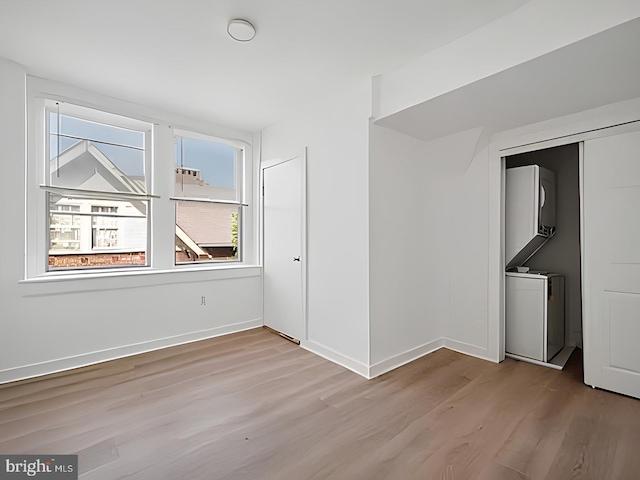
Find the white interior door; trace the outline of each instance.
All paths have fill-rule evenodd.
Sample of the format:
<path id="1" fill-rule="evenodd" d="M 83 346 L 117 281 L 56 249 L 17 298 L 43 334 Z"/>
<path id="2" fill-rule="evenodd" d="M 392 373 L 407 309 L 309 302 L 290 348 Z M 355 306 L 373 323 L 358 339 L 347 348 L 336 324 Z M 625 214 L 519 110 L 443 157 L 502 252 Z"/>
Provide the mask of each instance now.
<path id="1" fill-rule="evenodd" d="M 306 262 L 304 244 L 304 157 L 298 157 L 263 169 L 263 199 L 264 250 L 263 254 L 264 290 L 264 324 L 299 341 L 304 338 L 304 284 L 303 280 L 304 266 Z"/>
<path id="2" fill-rule="evenodd" d="M 585 141 L 583 173 L 583 281 L 585 352 L 585 383 L 597 387 L 640 398 L 640 132 L 631 132 Z"/>

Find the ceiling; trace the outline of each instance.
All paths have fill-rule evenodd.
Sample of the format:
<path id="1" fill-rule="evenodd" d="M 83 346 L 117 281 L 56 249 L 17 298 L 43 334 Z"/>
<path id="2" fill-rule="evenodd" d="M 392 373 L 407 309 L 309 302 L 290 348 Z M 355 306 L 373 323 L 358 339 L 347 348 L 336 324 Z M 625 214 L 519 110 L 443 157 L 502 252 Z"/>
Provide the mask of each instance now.
<path id="1" fill-rule="evenodd" d="M 80 87 L 84 89 L 185 115 L 220 125 L 247 131 L 258 131 L 295 109 L 327 94 L 341 85 L 391 71 L 522 6 L 527 0 L 312 0 L 109 0 L 0 0 L 0 56 L 24 65 L 30 74 Z M 251 43 L 234 42 L 226 33 L 227 21 L 233 18 L 245 18 L 255 25 L 258 34 Z"/>
<path id="2" fill-rule="evenodd" d="M 640 97 L 640 19 L 634 19 L 595 35 L 442 95 L 379 120 L 377 124 L 423 140 L 430 140 L 465 130 L 481 127 L 492 133 L 515 128 L 625 100 Z"/>

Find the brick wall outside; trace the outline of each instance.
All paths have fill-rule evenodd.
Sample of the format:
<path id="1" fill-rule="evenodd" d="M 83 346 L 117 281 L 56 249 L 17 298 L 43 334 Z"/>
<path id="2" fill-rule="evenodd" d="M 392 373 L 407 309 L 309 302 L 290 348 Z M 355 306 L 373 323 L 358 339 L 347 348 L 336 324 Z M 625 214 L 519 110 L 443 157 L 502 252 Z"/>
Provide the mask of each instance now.
<path id="1" fill-rule="evenodd" d="M 108 266 L 136 266 L 145 265 L 146 256 L 144 252 L 135 252 L 131 253 L 107 253 L 83 254 L 49 255 L 49 268 L 55 268 L 101 267 Z M 212 247 L 203 249 L 215 259 L 228 259 L 233 258 L 232 247 Z M 188 257 L 184 251 L 178 251 L 176 254 L 176 262 L 181 263 L 198 261 L 192 257 Z"/>
<path id="2" fill-rule="evenodd" d="M 134 266 L 145 265 L 146 257 L 145 252 L 134 252 L 130 253 L 100 253 L 85 255 L 80 254 L 54 255 L 49 255 L 49 268 L 55 268 L 93 267 L 110 266 Z"/>

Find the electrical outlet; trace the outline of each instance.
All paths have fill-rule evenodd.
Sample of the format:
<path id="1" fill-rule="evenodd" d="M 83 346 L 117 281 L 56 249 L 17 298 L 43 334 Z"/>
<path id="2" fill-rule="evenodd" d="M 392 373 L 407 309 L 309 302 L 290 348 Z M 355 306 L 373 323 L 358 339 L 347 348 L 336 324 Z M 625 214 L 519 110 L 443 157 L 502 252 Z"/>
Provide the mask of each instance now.
<path id="1" fill-rule="evenodd" d="M 207 297 L 203 296 L 201 298 L 201 306 L 206 306 L 206 298 Z"/>

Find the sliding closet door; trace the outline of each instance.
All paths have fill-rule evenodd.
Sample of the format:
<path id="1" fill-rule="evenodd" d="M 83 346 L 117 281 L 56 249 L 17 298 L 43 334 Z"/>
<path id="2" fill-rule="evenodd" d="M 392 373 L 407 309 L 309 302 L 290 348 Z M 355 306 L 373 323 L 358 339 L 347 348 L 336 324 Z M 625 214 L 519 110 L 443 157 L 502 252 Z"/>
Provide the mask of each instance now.
<path id="1" fill-rule="evenodd" d="M 583 270 L 585 381 L 589 385 L 640 398 L 640 132 L 632 132 L 585 141 L 583 155 Z"/>

